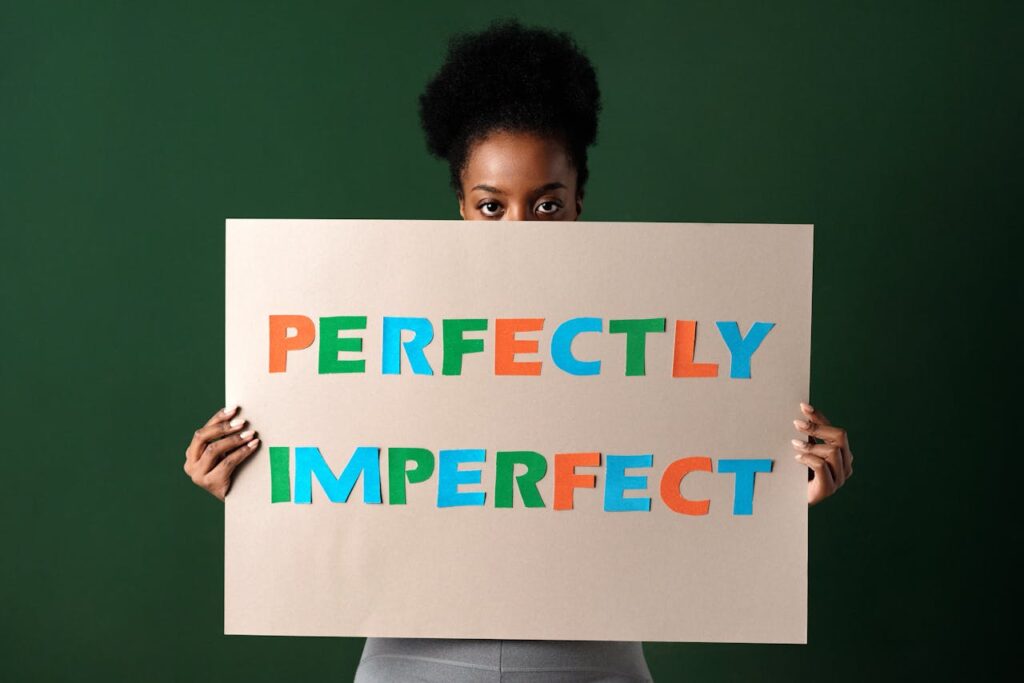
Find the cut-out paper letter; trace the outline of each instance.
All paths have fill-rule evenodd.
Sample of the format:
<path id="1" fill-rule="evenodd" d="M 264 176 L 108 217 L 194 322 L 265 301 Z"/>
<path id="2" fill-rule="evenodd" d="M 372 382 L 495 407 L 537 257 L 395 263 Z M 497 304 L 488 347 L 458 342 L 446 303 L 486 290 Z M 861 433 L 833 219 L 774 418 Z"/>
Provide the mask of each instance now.
<path id="1" fill-rule="evenodd" d="M 752 511 L 755 479 L 756 473 L 761 472 L 770 472 L 772 468 L 772 459 L 719 459 L 718 464 L 718 472 L 731 472 L 736 474 L 734 492 L 733 515 L 751 515 Z"/>
<path id="2" fill-rule="evenodd" d="M 488 319 L 444 319 L 442 325 L 443 346 L 444 354 L 442 368 L 442 375 L 461 375 L 464 355 L 470 353 L 481 353 L 484 348 L 484 341 L 480 339 L 464 339 L 463 334 L 467 331 L 486 331 L 488 326 Z"/>
<path id="3" fill-rule="evenodd" d="M 713 472 L 711 457 L 685 457 L 672 462 L 664 471 L 661 482 L 660 491 L 662 499 L 669 508 L 678 513 L 690 515 L 708 515 L 710 500 L 693 500 L 685 498 L 681 493 L 681 484 L 684 477 L 691 472 L 698 471 Z"/>
<path id="4" fill-rule="evenodd" d="M 286 502 L 291 501 L 291 495 L 289 459 L 290 451 L 289 447 L 269 447 L 269 457 L 271 472 L 271 503 Z"/>
<path id="5" fill-rule="evenodd" d="M 717 321 L 716 324 L 724 341 L 728 347 L 732 356 L 730 374 L 730 378 L 742 378 L 746 379 L 751 377 L 750 363 L 753 353 L 757 350 L 767 334 L 774 326 L 775 322 L 755 322 L 745 338 L 741 336 L 737 322 L 733 321 Z"/>
<path id="6" fill-rule="evenodd" d="M 336 477 L 324 459 L 319 449 L 315 447 L 295 447 L 295 470 L 294 503 L 311 503 L 312 489 L 312 477 L 315 475 L 330 502 L 346 502 L 359 476 L 363 474 L 363 501 L 368 504 L 382 502 L 381 492 L 379 458 L 379 448 L 364 446 L 358 447 L 340 475 Z"/>
<path id="7" fill-rule="evenodd" d="M 541 361 L 515 361 L 516 354 L 537 353 L 539 345 L 539 341 L 535 339 L 516 339 L 516 332 L 540 331 L 543 327 L 544 319 L 513 319 L 497 318 L 495 324 L 495 347 L 494 366 L 496 375 L 541 375 Z"/>
<path id="8" fill-rule="evenodd" d="M 596 488 L 596 476 L 592 474 L 577 474 L 574 468 L 583 466 L 600 467 L 600 452 L 582 452 L 580 453 L 561 453 L 555 454 L 554 496 L 554 510 L 561 510 L 573 509 L 574 501 L 574 489 L 579 488 Z"/>
<path id="9" fill-rule="evenodd" d="M 269 373 L 285 372 L 287 365 L 287 355 L 289 351 L 305 349 L 312 345 L 315 339 L 316 332 L 314 324 L 310 318 L 300 315 L 269 315 Z M 296 335 L 288 336 L 288 329 L 295 329 Z"/>
<path id="10" fill-rule="evenodd" d="M 406 480 L 410 483 L 422 483 L 432 476 L 434 469 L 434 456 L 430 450 L 422 448 L 410 448 L 394 447 L 388 449 L 388 477 L 389 505 L 403 505 L 407 503 L 406 486 Z M 409 461 L 416 463 L 412 469 L 406 469 Z"/>
<path id="11" fill-rule="evenodd" d="M 604 503 L 604 511 L 649 511 L 651 506 L 651 499 L 647 497 L 625 497 L 624 493 L 627 489 L 647 489 L 647 475 L 637 475 L 627 476 L 625 471 L 630 468 L 649 467 L 653 466 L 653 454 L 639 454 L 637 455 L 606 455 L 606 477 Z"/>
<path id="12" fill-rule="evenodd" d="M 513 508 L 514 491 L 512 482 L 515 477 L 525 507 L 544 507 L 545 505 L 537 486 L 538 482 L 545 476 L 548 468 L 547 461 L 540 453 L 529 451 L 499 451 L 496 456 L 495 508 Z M 517 464 L 526 466 L 526 471 L 514 477 L 514 471 Z"/>
<path id="13" fill-rule="evenodd" d="M 690 320 L 676 320 L 676 327 L 672 376 L 677 377 L 718 377 L 718 363 L 694 363 L 696 332 L 696 321 Z"/>
<path id="14" fill-rule="evenodd" d="M 482 470 L 478 469 L 468 470 L 459 470 L 459 464 L 466 462 L 485 462 L 485 449 L 452 449 L 439 451 L 438 462 L 438 494 L 437 507 L 472 506 L 483 506 L 485 501 L 485 493 L 481 491 L 468 492 L 458 490 L 461 484 L 480 484 L 482 479 Z"/>
<path id="15" fill-rule="evenodd" d="M 401 350 L 403 347 L 414 374 L 433 375 L 433 371 L 425 355 L 424 349 L 434 339 L 433 327 L 429 319 L 420 317 L 396 317 L 384 316 L 383 321 L 382 358 L 382 374 L 401 374 Z M 401 339 L 403 330 L 412 330 L 413 338 L 405 341 Z"/>
<path id="16" fill-rule="evenodd" d="M 320 317 L 319 374 L 338 373 L 365 373 L 365 360 L 339 360 L 338 353 L 343 351 L 348 352 L 362 352 L 362 337 L 339 337 L 338 332 L 342 330 L 355 330 L 366 329 L 366 316 L 334 316 L 332 317 Z"/>
<path id="17" fill-rule="evenodd" d="M 648 319 L 618 319 L 609 321 L 609 333 L 613 334 L 624 333 L 626 337 L 626 359 L 625 376 L 645 376 L 646 336 L 648 332 L 665 332 L 666 318 L 650 318 Z"/>
<path id="18" fill-rule="evenodd" d="M 584 332 L 603 332 L 603 319 L 598 317 L 579 317 L 567 320 L 557 327 L 551 339 L 551 354 L 554 364 L 566 373 L 583 376 L 600 374 L 601 360 L 587 361 L 578 361 L 572 353 L 572 344 L 577 335 Z"/>

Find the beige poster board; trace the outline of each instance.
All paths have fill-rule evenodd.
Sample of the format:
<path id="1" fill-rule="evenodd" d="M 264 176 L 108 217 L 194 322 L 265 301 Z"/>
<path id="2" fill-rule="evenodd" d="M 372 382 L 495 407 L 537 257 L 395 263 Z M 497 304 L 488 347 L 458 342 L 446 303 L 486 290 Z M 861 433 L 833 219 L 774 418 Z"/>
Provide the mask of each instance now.
<path id="1" fill-rule="evenodd" d="M 226 396 L 259 431 L 263 446 L 237 473 L 225 507 L 225 632 L 230 634 L 805 643 L 807 604 L 807 468 L 792 458 L 793 421 L 809 390 L 813 226 L 782 225 L 595 222 L 518 222 L 229 219 L 226 226 Z M 345 502 L 331 502 L 315 475 L 296 475 L 299 448 L 316 448 L 335 477 L 344 471 L 359 447 L 378 448 L 381 503 L 366 503 L 374 483 L 363 469 Z M 384 374 L 384 317 L 421 317 L 431 322 L 434 338 L 421 349 L 434 374 L 418 374 L 402 345 L 400 374 Z M 532 451 L 543 455 L 548 469 L 533 487 L 545 506 L 528 508 L 517 478 L 510 507 L 497 507 L 498 451 Z M 537 340 L 536 351 L 513 355 L 514 362 L 540 361 L 540 375 L 497 375 L 498 319 L 543 319 L 542 330 L 513 332 L 514 342 Z M 421 482 L 406 480 L 406 503 L 389 503 L 389 448 L 426 448 L 434 459 L 432 476 Z M 317 328 L 309 348 L 286 351 L 286 371 L 271 372 L 270 352 L 292 342 L 271 341 L 270 316 L 307 316 Z M 556 454 L 600 452 L 600 466 L 575 468 L 575 475 L 593 474 L 593 487 L 559 484 L 572 490 L 572 509 L 555 509 Z M 445 374 L 444 319 L 487 319 L 486 332 L 462 331 L 461 339 L 483 339 L 483 351 L 462 354 L 461 375 Z M 676 512 L 659 491 L 671 462 L 702 456 L 714 463 L 714 471 L 692 470 L 667 495 L 674 501 L 708 501 L 706 515 Z M 611 320 L 663 319 L 665 329 L 644 334 L 645 374 L 629 374 L 628 334 L 610 332 Z M 749 378 L 731 376 L 743 355 L 732 352 L 717 321 L 733 322 L 744 336 L 759 322 L 773 324 L 749 359 Z M 484 449 L 485 461 L 446 460 L 444 494 L 483 492 L 484 504 L 439 506 L 442 450 Z M 742 475 L 718 470 L 723 461 L 769 459 L 772 470 L 753 473 L 752 510 L 737 515 Z M 361 339 L 361 350 L 323 351 L 320 318 L 366 316 L 365 329 L 334 329 L 329 337 Z M 603 329 L 570 335 L 561 324 L 580 318 L 601 319 Z M 364 372 L 336 372 L 333 361 L 365 360 Z M 570 371 L 601 364 L 599 374 L 572 374 L 555 362 L 555 336 L 559 354 Z M 650 499 L 648 510 L 615 510 L 626 498 Z M 690 359 L 677 321 L 694 321 Z M 310 503 L 295 502 L 302 477 L 311 484 Z M 703 366 L 718 364 L 717 376 L 686 376 Z M 640 461 L 612 457 L 650 454 L 651 467 L 633 467 Z M 272 475 L 272 447 L 287 460 Z M 537 473 L 523 463 L 510 469 L 514 476 Z M 501 352 L 508 370 L 508 323 Z M 320 373 L 322 353 L 333 358 Z"/>

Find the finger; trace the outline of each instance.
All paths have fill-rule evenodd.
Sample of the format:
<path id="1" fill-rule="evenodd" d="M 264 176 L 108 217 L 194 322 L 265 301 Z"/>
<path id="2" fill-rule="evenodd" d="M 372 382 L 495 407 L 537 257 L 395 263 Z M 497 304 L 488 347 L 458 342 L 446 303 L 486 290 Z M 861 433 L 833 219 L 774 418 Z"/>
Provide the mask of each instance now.
<path id="1" fill-rule="evenodd" d="M 843 455 L 843 449 L 829 444 L 814 444 L 794 439 L 792 443 L 798 452 L 811 454 L 823 459 L 829 467 L 834 482 L 837 488 L 841 487 L 845 481 L 847 475 Z"/>
<path id="2" fill-rule="evenodd" d="M 235 414 L 238 409 L 238 405 L 230 405 L 218 411 L 206 422 L 204 426 L 209 426 L 226 420 Z"/>
<path id="3" fill-rule="evenodd" d="M 210 472 L 217 466 L 223 456 L 227 453 L 247 443 L 255 436 L 255 432 L 251 430 L 247 430 L 242 432 L 226 436 L 216 440 L 208 444 L 198 463 L 198 469 L 202 472 Z"/>
<path id="4" fill-rule="evenodd" d="M 828 497 L 835 489 L 835 484 L 828 466 L 824 459 L 809 453 L 797 453 L 795 459 L 809 467 L 813 473 L 813 477 L 808 483 L 808 504 L 813 505 Z"/>
<path id="5" fill-rule="evenodd" d="M 822 413 L 812 406 L 810 404 L 801 402 L 800 405 L 800 410 L 809 418 L 814 421 L 824 425 L 831 425 L 831 422 Z"/>
<path id="6" fill-rule="evenodd" d="M 843 460 L 845 471 L 845 476 L 847 479 L 852 476 L 853 470 L 852 464 L 853 462 L 853 456 L 852 452 L 848 445 L 843 450 Z"/>
<path id="7" fill-rule="evenodd" d="M 219 464 L 211 471 L 211 476 L 223 476 L 230 479 L 234 471 L 237 467 L 257 450 L 260 443 L 260 439 L 256 438 L 233 450 L 222 458 Z"/>
<path id="8" fill-rule="evenodd" d="M 194 462 L 199 460 L 209 443 L 209 442 L 240 430 L 246 422 L 245 418 L 235 417 L 229 421 L 225 420 L 215 421 L 200 428 L 194 433 L 192 441 L 186 451 L 186 459 Z"/>
<path id="9" fill-rule="evenodd" d="M 205 422 L 203 427 L 210 427 L 222 423 L 227 420 L 237 412 L 239 406 L 236 405 L 232 406 L 228 406 L 218 411 Z M 197 438 L 202 428 L 196 430 L 190 443 L 186 450 L 186 460 L 190 459 L 195 460 L 203 449 Z"/>
<path id="10" fill-rule="evenodd" d="M 796 429 L 808 435 L 822 440 L 830 444 L 838 446 L 843 446 L 846 438 L 844 429 L 837 427 L 806 420 L 794 420 L 793 423 Z"/>

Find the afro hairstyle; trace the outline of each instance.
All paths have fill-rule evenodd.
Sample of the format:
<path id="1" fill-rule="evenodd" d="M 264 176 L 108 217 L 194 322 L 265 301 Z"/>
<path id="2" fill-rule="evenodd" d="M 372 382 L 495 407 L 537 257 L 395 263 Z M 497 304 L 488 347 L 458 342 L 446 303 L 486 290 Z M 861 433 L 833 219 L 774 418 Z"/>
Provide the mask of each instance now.
<path id="1" fill-rule="evenodd" d="M 567 33 L 523 26 L 515 19 L 498 19 L 481 32 L 457 34 L 449 38 L 447 58 L 419 97 L 419 114 L 428 150 L 432 155 L 449 162 L 451 188 L 461 197 L 461 178 L 472 145 L 494 130 L 529 132 L 561 141 L 577 174 L 577 193 L 581 198 L 588 177 L 587 147 L 596 142 L 601 101 L 595 71 L 590 61 Z"/>

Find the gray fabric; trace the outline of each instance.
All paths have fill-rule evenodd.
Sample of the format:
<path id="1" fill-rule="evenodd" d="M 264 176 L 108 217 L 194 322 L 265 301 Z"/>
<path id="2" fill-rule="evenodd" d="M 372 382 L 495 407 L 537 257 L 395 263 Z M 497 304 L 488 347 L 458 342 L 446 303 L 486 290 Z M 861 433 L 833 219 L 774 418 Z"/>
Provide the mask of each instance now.
<path id="1" fill-rule="evenodd" d="M 602 641 L 563 641 L 367 638 L 353 683 L 413 682 L 437 683 L 635 683 L 652 681 L 640 642 Z"/>

